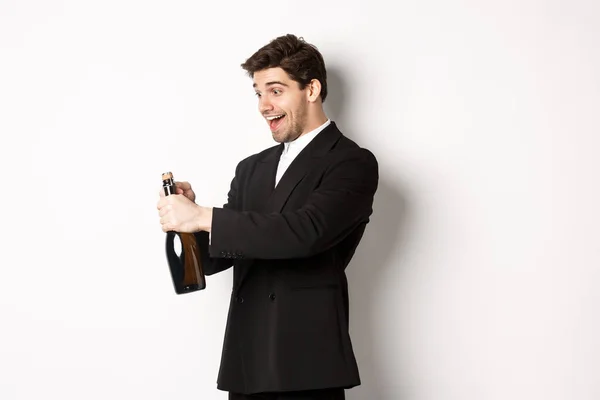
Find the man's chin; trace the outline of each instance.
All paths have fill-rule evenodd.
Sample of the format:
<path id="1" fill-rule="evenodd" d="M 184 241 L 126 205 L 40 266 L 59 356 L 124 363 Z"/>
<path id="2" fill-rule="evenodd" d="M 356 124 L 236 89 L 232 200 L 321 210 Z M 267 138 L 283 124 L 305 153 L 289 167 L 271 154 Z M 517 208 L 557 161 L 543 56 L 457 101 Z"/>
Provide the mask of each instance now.
<path id="1" fill-rule="evenodd" d="M 277 131 L 271 131 L 273 139 L 278 143 L 284 143 L 291 142 L 297 139 L 300 135 L 299 133 L 281 130 L 281 131 L 275 130 Z"/>
<path id="2" fill-rule="evenodd" d="M 288 137 L 287 137 L 288 135 L 283 132 L 272 131 L 272 136 L 274 140 L 278 143 L 283 143 L 287 141 Z"/>

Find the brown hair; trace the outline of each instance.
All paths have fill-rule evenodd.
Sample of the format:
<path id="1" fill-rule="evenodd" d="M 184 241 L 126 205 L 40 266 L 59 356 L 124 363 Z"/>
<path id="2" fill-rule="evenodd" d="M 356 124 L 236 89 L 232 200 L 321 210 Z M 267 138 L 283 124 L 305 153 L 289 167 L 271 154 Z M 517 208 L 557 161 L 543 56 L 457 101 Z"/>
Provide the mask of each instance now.
<path id="1" fill-rule="evenodd" d="M 327 96 L 326 68 L 323 57 L 316 47 L 304 41 L 302 37 L 299 38 L 292 34 L 288 34 L 276 38 L 258 50 L 241 65 L 244 70 L 246 70 L 249 76 L 253 77 L 254 73 L 264 69 L 278 67 L 282 68 L 294 81 L 298 82 L 300 89 L 304 89 L 309 82 L 313 79 L 317 79 L 321 84 L 321 90 L 320 95 L 323 103 Z"/>

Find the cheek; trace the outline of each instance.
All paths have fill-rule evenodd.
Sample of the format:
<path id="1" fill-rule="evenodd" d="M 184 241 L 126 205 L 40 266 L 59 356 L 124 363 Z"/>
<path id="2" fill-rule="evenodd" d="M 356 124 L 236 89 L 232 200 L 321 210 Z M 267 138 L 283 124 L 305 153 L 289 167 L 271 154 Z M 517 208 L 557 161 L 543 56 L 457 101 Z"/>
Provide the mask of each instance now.
<path id="1" fill-rule="evenodd" d="M 272 98 L 272 104 L 274 108 L 281 111 L 285 113 L 290 117 L 294 115 L 294 114 L 298 114 L 298 109 L 299 111 L 302 104 L 301 99 L 294 96 L 283 96 L 276 98 Z"/>
<path id="2" fill-rule="evenodd" d="M 278 98 L 273 100 L 273 104 L 276 109 L 283 111 L 287 113 L 289 110 L 289 106 L 287 102 L 283 99 Z"/>
<path id="3" fill-rule="evenodd" d="M 285 111 L 289 116 L 294 115 L 298 113 L 299 107 L 300 106 L 297 102 L 289 100 L 288 101 L 282 102 L 279 104 L 280 108 L 281 109 Z"/>

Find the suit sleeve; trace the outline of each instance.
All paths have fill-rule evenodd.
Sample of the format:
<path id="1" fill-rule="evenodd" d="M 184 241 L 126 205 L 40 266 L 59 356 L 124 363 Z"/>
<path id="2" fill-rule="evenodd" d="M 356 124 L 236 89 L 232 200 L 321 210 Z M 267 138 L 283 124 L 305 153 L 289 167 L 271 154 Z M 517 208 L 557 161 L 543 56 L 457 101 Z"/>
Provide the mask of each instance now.
<path id="1" fill-rule="evenodd" d="M 372 212 L 372 205 L 378 182 L 378 163 L 373 154 L 365 149 L 353 149 L 331 165 L 325 173 L 319 186 L 310 195 L 304 206 L 296 210 L 279 213 L 263 213 L 247 211 L 238 211 L 228 208 L 213 208 L 212 235 L 210 253 L 215 257 L 262 259 L 283 259 L 309 257 L 324 251 L 337 244 L 360 225 L 367 222 Z"/>

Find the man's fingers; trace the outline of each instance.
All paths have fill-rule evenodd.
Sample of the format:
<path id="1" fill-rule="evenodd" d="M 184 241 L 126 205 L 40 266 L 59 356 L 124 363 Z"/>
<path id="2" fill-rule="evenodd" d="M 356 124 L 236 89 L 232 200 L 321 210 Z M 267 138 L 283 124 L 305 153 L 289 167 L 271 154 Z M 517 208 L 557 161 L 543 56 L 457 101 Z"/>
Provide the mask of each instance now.
<path id="1" fill-rule="evenodd" d="M 173 200 L 171 196 L 164 196 L 160 198 L 157 204 L 157 209 L 159 210 L 166 206 L 166 205 L 170 205 L 172 200 Z"/>
<path id="2" fill-rule="evenodd" d="M 171 204 L 166 206 L 159 209 L 159 215 L 161 218 L 169 212 L 172 208 Z"/>
<path id="3" fill-rule="evenodd" d="M 185 181 L 179 182 L 175 182 L 177 188 L 181 188 L 183 191 L 192 189 L 191 188 L 191 184 L 189 182 Z"/>
<path id="4" fill-rule="evenodd" d="M 170 230 L 173 230 L 173 221 L 170 221 L 169 217 L 168 217 L 163 214 L 160 219 L 159 221 L 164 232 L 166 232 Z"/>
<path id="5" fill-rule="evenodd" d="M 192 191 L 191 186 L 188 182 L 182 181 L 184 182 L 175 182 L 176 185 L 174 194 L 170 196 L 165 196 L 163 188 L 161 188 L 159 200 L 157 204 L 157 208 L 160 219 L 161 229 L 166 232 L 175 230 L 179 223 L 172 219 L 177 217 L 175 215 L 169 216 L 168 214 L 173 210 L 174 206 L 178 207 L 184 203 L 190 201 L 190 200 L 185 194 Z"/>

